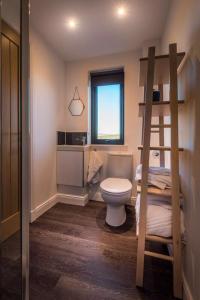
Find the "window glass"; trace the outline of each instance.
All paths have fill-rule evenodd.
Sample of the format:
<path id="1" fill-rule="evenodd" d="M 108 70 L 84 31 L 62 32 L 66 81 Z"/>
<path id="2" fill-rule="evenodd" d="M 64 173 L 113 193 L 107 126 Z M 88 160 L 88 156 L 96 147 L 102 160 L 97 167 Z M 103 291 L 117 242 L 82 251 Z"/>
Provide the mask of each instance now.
<path id="1" fill-rule="evenodd" d="M 98 115 L 97 114 L 98 121 L 98 125 L 97 130 L 98 128 L 97 137 L 99 139 L 107 139 L 111 140 L 120 139 L 120 84 L 111 84 L 113 85 L 99 86 L 98 85 L 97 91 L 97 95 L 98 109 L 97 107 Z"/>
<path id="2" fill-rule="evenodd" d="M 124 144 L 124 74 L 123 70 L 118 70 L 116 71 L 107 71 L 109 72 L 91 74 L 91 135 L 93 144 Z"/>

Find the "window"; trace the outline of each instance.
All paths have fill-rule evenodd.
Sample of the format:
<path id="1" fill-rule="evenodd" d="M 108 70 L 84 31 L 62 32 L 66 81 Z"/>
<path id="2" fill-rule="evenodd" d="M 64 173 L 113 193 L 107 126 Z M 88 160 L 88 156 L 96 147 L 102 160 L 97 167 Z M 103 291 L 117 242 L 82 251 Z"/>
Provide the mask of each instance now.
<path id="1" fill-rule="evenodd" d="M 124 144 L 124 73 L 122 69 L 118 70 L 101 73 L 92 73 L 91 76 L 91 132 L 92 144 Z"/>

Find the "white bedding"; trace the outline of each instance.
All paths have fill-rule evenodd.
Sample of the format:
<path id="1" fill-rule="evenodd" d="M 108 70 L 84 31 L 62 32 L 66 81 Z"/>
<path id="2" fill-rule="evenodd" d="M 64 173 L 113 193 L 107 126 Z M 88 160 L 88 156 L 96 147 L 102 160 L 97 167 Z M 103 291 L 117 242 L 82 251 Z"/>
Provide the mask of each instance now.
<path id="1" fill-rule="evenodd" d="M 161 199 L 160 197 L 159 201 L 157 197 L 155 200 L 153 197 L 149 198 L 148 197 L 147 216 L 147 223 L 146 234 L 151 235 L 155 235 L 163 237 L 171 237 L 172 235 L 172 208 L 170 204 L 171 203 L 166 202 L 166 199 Z M 136 213 L 136 214 L 137 236 L 139 233 L 139 222 L 140 200 L 140 194 L 138 194 L 137 197 L 135 209 Z M 184 233 L 184 226 L 183 213 L 181 210 L 181 231 L 183 235 Z"/>

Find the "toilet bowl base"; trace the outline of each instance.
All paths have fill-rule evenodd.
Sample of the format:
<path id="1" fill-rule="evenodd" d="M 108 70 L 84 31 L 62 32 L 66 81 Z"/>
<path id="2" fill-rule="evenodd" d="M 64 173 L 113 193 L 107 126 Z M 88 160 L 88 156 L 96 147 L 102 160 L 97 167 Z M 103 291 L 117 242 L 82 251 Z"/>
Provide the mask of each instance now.
<path id="1" fill-rule="evenodd" d="M 119 206 L 107 204 L 106 221 L 107 224 L 113 227 L 118 227 L 124 224 L 126 220 L 126 216 L 125 205 L 119 205 Z"/>

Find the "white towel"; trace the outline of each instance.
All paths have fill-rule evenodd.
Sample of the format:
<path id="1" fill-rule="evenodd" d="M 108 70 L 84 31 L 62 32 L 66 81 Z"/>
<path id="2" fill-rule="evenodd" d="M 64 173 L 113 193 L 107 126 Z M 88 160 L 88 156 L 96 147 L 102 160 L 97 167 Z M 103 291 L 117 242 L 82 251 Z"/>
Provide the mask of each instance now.
<path id="1" fill-rule="evenodd" d="M 171 174 L 171 173 L 170 169 L 163 167 L 149 167 L 149 173 L 157 175 L 164 175 L 168 176 L 166 175 L 170 176 Z"/>
<path id="2" fill-rule="evenodd" d="M 90 152 L 90 157 L 88 171 L 88 177 L 87 179 L 88 183 L 95 184 L 99 182 L 100 180 L 100 176 L 99 172 L 102 166 L 103 166 L 103 162 L 99 156 L 97 152 L 98 151 L 94 151 Z"/>
<path id="3" fill-rule="evenodd" d="M 166 168 L 154 167 L 150 167 L 149 170 L 148 179 L 148 183 L 151 185 L 153 185 L 163 190 L 172 186 L 170 170 Z M 142 164 L 140 164 L 136 169 L 136 173 L 135 180 L 137 180 L 137 181 L 142 179 Z"/>

